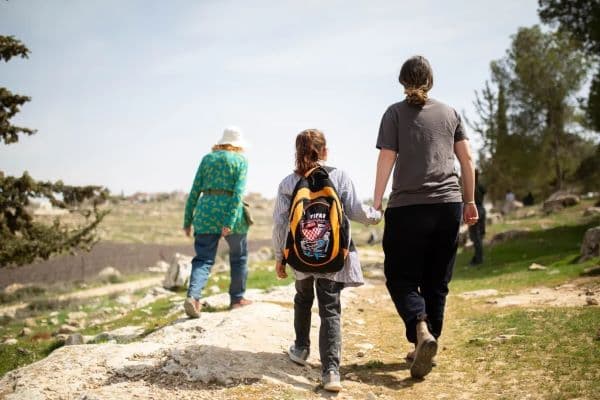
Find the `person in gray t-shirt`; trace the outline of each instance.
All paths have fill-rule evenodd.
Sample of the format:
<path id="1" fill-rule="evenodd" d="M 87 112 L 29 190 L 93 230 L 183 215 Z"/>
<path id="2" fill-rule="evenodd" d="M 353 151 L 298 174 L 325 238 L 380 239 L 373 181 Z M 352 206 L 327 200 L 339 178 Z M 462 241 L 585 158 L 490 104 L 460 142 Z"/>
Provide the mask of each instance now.
<path id="1" fill-rule="evenodd" d="M 384 268 L 387 288 L 406 327 L 406 338 L 416 346 L 406 357 L 411 363 L 411 376 L 421 378 L 430 373 L 437 350 L 437 340 L 441 334 L 445 304 L 457 249 L 457 241 L 461 218 L 469 225 L 477 223 L 478 215 L 474 200 L 474 169 L 468 143 L 460 117 L 454 109 L 427 96 L 433 85 L 433 75 L 428 60 L 418 55 L 404 62 L 398 79 L 405 89 L 406 99 L 388 107 L 382 118 L 376 146 L 380 150 L 374 195 L 374 207 L 381 210 L 383 195 L 392 169 L 394 169 L 392 191 L 386 212 L 383 245 L 385 256 Z M 457 172 L 454 166 L 455 156 L 459 159 L 462 175 L 462 193 Z"/>

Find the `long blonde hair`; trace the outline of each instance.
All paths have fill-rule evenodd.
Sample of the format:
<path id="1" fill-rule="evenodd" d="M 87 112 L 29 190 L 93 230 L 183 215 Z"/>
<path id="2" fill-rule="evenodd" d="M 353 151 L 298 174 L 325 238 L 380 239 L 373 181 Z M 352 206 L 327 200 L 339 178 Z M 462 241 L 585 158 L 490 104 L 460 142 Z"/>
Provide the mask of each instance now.
<path id="1" fill-rule="evenodd" d="M 310 170 L 318 166 L 321 159 L 326 148 L 326 140 L 324 134 L 320 131 L 316 129 L 308 129 L 299 133 L 296 138 L 296 161 L 295 159 L 296 168 L 295 172 L 298 174 L 303 175 Z"/>
<path id="2" fill-rule="evenodd" d="M 242 147 L 234 146 L 230 144 L 217 144 L 212 147 L 212 151 L 217 151 L 221 150 L 237 152 L 243 152 L 244 149 Z"/>

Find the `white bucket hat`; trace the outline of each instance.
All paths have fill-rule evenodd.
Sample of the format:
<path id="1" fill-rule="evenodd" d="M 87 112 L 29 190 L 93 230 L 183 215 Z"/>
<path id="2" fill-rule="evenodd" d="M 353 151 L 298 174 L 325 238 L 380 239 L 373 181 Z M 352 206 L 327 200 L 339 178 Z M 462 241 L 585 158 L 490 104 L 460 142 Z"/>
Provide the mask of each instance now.
<path id="1" fill-rule="evenodd" d="M 242 148 L 247 147 L 248 143 L 244 140 L 242 132 L 239 128 L 234 126 L 231 126 L 226 128 L 223 132 L 221 139 L 217 143 L 217 145 L 223 145 L 228 144 L 233 146 Z"/>

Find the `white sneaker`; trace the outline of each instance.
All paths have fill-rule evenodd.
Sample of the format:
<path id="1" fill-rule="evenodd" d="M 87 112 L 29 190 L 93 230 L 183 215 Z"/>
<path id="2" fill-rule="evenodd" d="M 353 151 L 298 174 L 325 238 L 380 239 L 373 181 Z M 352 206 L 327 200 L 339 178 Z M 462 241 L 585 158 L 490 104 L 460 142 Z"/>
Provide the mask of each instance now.
<path id="1" fill-rule="evenodd" d="M 328 391 L 334 392 L 338 392 L 342 390 L 342 385 L 341 385 L 339 372 L 333 370 L 329 370 L 322 376 L 323 384 L 324 389 Z"/>

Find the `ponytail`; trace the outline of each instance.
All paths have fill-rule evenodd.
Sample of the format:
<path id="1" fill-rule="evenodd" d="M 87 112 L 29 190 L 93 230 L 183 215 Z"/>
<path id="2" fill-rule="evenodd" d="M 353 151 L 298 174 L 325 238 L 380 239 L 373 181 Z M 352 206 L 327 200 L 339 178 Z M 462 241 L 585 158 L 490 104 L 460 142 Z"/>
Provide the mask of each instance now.
<path id="1" fill-rule="evenodd" d="M 422 106 L 427 102 L 428 96 L 428 91 L 433 87 L 433 75 L 431 67 L 427 59 L 421 56 L 414 56 L 406 61 L 402 66 L 399 77 L 399 82 L 405 87 L 406 101 L 411 104 Z"/>

